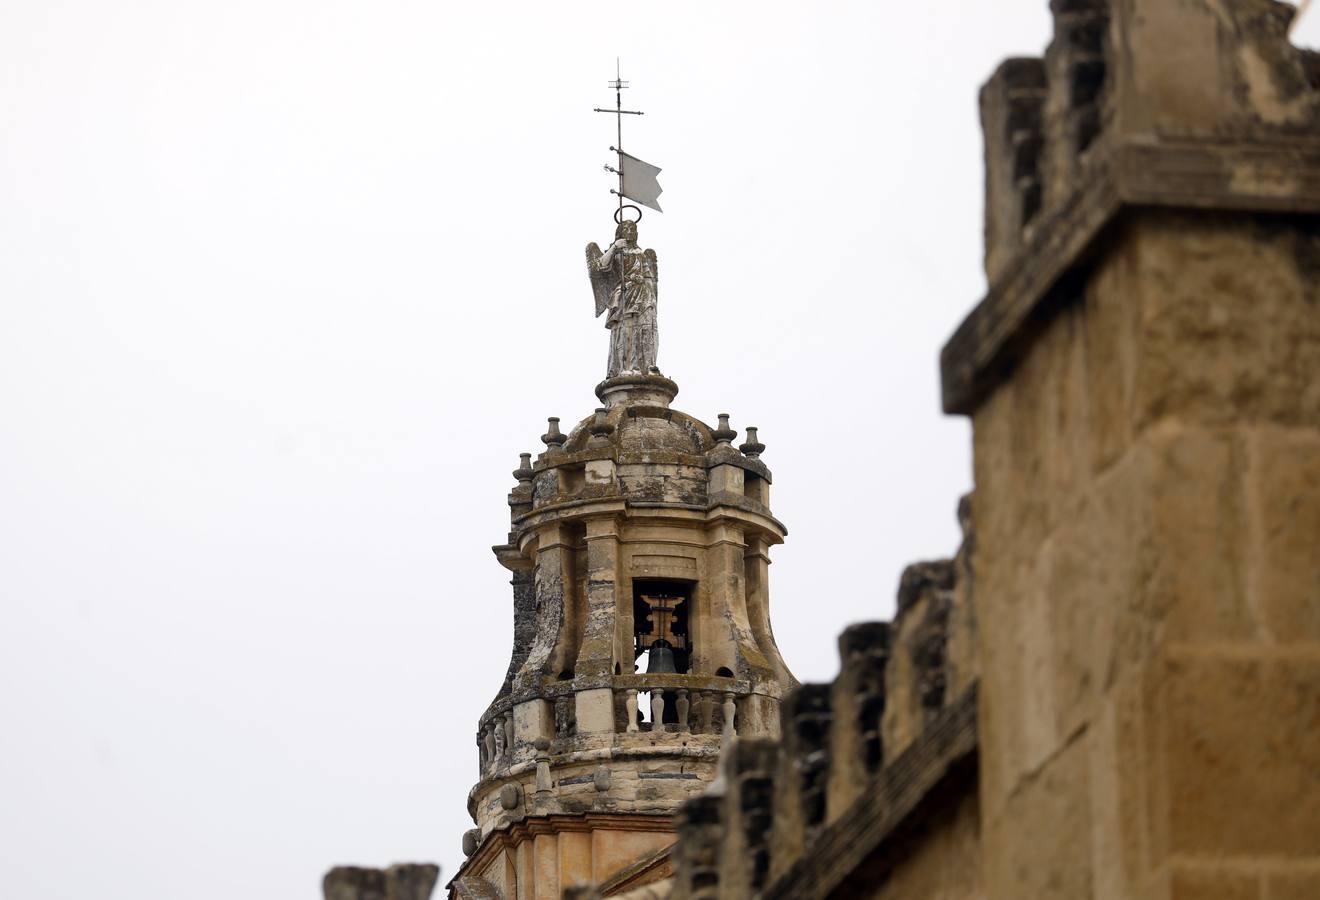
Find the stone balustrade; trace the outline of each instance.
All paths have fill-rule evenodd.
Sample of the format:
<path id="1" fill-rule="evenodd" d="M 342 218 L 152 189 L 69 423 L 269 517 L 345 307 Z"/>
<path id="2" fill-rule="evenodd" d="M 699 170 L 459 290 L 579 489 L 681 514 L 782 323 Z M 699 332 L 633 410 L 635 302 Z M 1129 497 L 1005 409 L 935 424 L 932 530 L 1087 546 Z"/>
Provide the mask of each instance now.
<path id="1" fill-rule="evenodd" d="M 736 733 L 739 697 L 747 695 L 746 685 L 739 685 L 734 679 L 676 674 L 643 674 L 628 676 L 616 676 L 613 680 L 616 709 L 616 733 L 635 733 L 643 731 L 706 734 Z"/>

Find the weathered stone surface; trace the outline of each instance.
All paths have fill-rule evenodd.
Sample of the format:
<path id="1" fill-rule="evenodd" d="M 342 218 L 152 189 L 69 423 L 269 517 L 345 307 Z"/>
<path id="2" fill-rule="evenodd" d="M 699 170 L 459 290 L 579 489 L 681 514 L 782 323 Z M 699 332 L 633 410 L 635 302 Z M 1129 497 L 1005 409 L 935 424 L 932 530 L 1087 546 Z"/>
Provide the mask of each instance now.
<path id="1" fill-rule="evenodd" d="M 1291 220 L 1170 213 L 1142 217 L 1134 223 L 1130 237 L 1140 249 L 1135 253 L 1141 315 L 1138 349 L 1141 360 L 1133 400 L 1133 426 L 1137 429 L 1168 416 L 1214 425 L 1263 421 L 1289 425 L 1320 422 L 1320 385 L 1311 374 L 1320 369 L 1320 318 L 1314 314 L 1318 287 L 1311 261 L 1320 251 L 1320 231 Z"/>
<path id="2" fill-rule="evenodd" d="M 1266 887 L 1265 900 L 1311 900 L 1311 898 L 1320 897 L 1320 868 L 1307 870 L 1271 872 L 1264 877 Z"/>
<path id="3" fill-rule="evenodd" d="M 1320 429 L 1288 429 L 1264 427 L 1251 432 L 1246 439 L 1247 466 L 1246 513 L 1252 525 L 1253 545 L 1247 549 L 1253 561 L 1247 573 L 1249 603 L 1257 610 L 1259 627 L 1268 640 L 1284 643 L 1320 641 L 1320 564 L 1317 560 L 1316 536 L 1320 534 Z"/>
<path id="4" fill-rule="evenodd" d="M 1153 808 L 1155 817 L 1167 816 L 1168 852 L 1208 857 L 1252 855 L 1292 857 L 1320 857 L 1320 690 L 1320 657 L 1250 657 L 1189 650 L 1174 655 L 1152 673 L 1148 711 L 1165 782 L 1164 803 Z"/>
<path id="5" fill-rule="evenodd" d="M 1090 853 L 1093 841 L 1086 746 L 1076 741 L 1066 746 L 1032 781 L 1019 787 L 1007 801 L 1002 814 L 987 822 L 983 852 L 989 895 L 997 897 L 1030 897 L 1042 900 L 1091 897 L 1094 878 Z"/>
<path id="6" fill-rule="evenodd" d="M 885 881 L 875 884 L 873 892 L 853 896 L 872 897 L 876 900 L 907 900 L 911 898 L 949 898 L 953 900 L 977 900 L 985 896 L 981 887 L 981 858 L 979 809 L 975 792 L 965 791 L 955 800 L 951 809 L 943 809 L 932 815 L 923 839 L 914 843 L 910 852 L 895 860 L 894 869 Z"/>
<path id="7" fill-rule="evenodd" d="M 1261 900 L 1262 879 L 1259 874 L 1236 871 L 1220 866 L 1197 868 L 1186 866 L 1176 866 L 1170 874 L 1169 900 Z"/>

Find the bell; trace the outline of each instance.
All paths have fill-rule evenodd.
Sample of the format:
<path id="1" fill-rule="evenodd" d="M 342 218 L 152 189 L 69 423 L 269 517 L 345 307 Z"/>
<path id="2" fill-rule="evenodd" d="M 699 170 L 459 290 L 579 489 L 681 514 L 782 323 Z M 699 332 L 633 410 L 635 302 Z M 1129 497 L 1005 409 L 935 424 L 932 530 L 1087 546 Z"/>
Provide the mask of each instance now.
<path id="1" fill-rule="evenodd" d="M 657 639 L 650 647 L 648 657 L 648 673 L 676 673 L 673 649 L 669 643 L 663 639 Z"/>

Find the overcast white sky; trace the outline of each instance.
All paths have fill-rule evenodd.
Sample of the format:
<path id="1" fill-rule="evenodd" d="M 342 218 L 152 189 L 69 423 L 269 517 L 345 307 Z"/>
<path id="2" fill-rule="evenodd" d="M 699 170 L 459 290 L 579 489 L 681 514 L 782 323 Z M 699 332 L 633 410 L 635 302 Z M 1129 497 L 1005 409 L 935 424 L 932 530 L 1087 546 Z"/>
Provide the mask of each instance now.
<path id="1" fill-rule="evenodd" d="M 505 670 L 512 632 L 508 579 L 489 551 L 507 532 L 506 495 L 519 450 L 537 450 L 547 414 L 575 422 L 593 409 L 608 337 L 593 315 L 581 247 L 612 237 L 609 163 L 614 121 L 589 110 L 608 103 L 616 53 L 645 118 L 626 122 L 625 146 L 663 168 L 665 214 L 647 214 L 641 240 L 660 254 L 661 368 L 680 383 L 679 409 L 759 427 L 775 477 L 774 509 L 791 530 L 770 574 L 775 629 L 789 664 L 804 681 L 833 676 L 836 633 L 850 622 L 889 616 L 902 566 L 956 549 L 955 502 L 970 485 L 968 425 L 939 414 L 937 350 L 981 294 L 981 152 L 975 92 L 1003 56 L 1040 52 L 1049 38 L 1046 0 L 902 3 L 531 3 L 3 0 L 0 7 L 0 847 L 2 893 L 31 900 L 319 896 L 319 876 L 332 864 L 435 859 L 453 874 L 476 764 L 473 728 Z"/>

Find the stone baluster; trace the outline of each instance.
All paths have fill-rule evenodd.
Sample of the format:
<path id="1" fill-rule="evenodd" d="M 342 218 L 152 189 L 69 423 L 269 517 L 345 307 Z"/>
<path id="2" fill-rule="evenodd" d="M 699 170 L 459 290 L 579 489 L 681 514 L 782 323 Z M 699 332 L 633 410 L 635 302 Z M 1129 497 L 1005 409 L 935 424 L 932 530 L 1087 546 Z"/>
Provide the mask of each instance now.
<path id="1" fill-rule="evenodd" d="M 639 731 L 638 718 L 638 706 L 637 689 L 628 688 L 626 699 L 627 721 L 626 732 L 633 733 Z"/>
<path id="2" fill-rule="evenodd" d="M 479 730 L 476 736 L 476 743 L 478 748 L 479 766 L 479 777 L 485 774 L 488 760 L 485 748 L 484 735 L 484 730 Z"/>
<path id="3" fill-rule="evenodd" d="M 514 721 L 512 712 L 504 714 L 500 717 L 499 722 L 505 737 L 505 747 L 511 757 L 513 753 L 515 744 L 514 739 Z"/>
<path id="4" fill-rule="evenodd" d="M 688 690 L 681 688 L 677 690 L 676 710 L 677 716 L 677 727 L 680 732 L 687 732 L 690 730 L 689 721 L 689 713 L 690 703 L 688 697 Z"/>
<path id="5" fill-rule="evenodd" d="M 700 724 L 699 733 L 706 734 L 711 733 L 714 710 L 714 692 L 704 691 L 699 694 L 699 718 Z"/>
<path id="6" fill-rule="evenodd" d="M 485 763 L 487 771 L 493 767 L 496 759 L 494 734 L 492 726 L 489 723 L 483 731 L 482 737 L 485 753 Z"/>
<path id="7" fill-rule="evenodd" d="M 736 705 L 734 699 L 734 695 L 730 692 L 725 692 L 724 696 L 722 709 L 724 718 L 723 725 L 722 740 L 726 742 L 732 739 L 736 734 L 735 720 L 736 718 Z"/>
<path id="8" fill-rule="evenodd" d="M 550 756 L 549 752 L 550 742 L 543 737 L 533 742 L 536 754 L 536 792 L 540 797 L 552 793 L 552 782 L 550 768 Z"/>
<path id="9" fill-rule="evenodd" d="M 663 717 L 665 705 L 663 691 L 657 688 L 650 691 L 651 723 L 651 731 L 656 732 L 664 730 L 663 721 Z"/>

